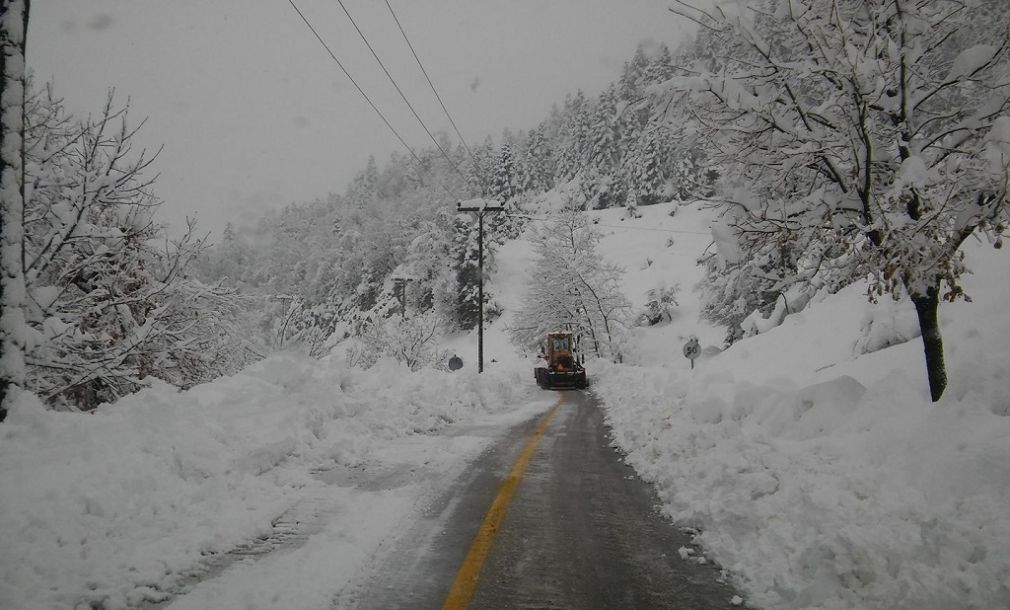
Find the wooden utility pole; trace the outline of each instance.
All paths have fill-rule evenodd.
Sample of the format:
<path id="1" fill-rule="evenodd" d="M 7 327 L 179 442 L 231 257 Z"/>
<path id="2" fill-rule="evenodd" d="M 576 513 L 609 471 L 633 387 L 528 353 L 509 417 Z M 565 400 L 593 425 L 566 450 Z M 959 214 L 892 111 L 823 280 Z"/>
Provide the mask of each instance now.
<path id="1" fill-rule="evenodd" d="M 490 212 L 498 212 L 504 209 L 500 203 L 493 200 L 474 199 L 463 202 L 457 202 L 457 212 L 477 212 L 479 229 L 478 234 L 478 263 L 479 267 L 478 290 L 479 307 L 478 312 L 478 372 L 483 373 L 483 347 L 484 277 L 483 263 L 484 259 L 483 251 L 484 223 L 484 214 Z"/>
<path id="2" fill-rule="evenodd" d="M 407 295 L 407 283 L 414 280 L 414 278 L 400 277 L 393 278 L 393 291 L 394 295 L 400 303 L 401 317 L 405 318 Z"/>

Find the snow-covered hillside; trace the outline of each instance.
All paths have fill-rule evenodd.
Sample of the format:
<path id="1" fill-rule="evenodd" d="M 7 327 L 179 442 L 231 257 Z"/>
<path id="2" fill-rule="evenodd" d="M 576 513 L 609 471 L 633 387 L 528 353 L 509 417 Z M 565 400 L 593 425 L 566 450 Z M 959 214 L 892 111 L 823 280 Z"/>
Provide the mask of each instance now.
<path id="1" fill-rule="evenodd" d="M 696 530 L 709 558 L 721 563 L 756 608 L 1010 608 L 1010 371 L 1010 293 L 1003 254 L 981 245 L 969 246 L 966 289 L 976 302 L 946 304 L 941 308 L 951 384 L 943 401 L 931 404 L 910 304 L 867 302 L 862 285 L 824 296 L 781 326 L 720 351 L 725 330 L 701 321 L 694 286 L 703 276 L 696 259 L 710 246 L 709 212 L 697 204 L 641 207 L 642 218 L 628 218 L 623 210 L 592 211 L 603 257 L 624 266 L 624 290 L 637 311 L 651 288 L 680 286 L 671 321 L 633 329 L 622 363 L 589 362 L 591 386 L 605 401 L 615 441 L 639 473 L 656 484 L 667 514 Z M 388 360 L 367 371 L 348 368 L 340 345 L 323 361 L 282 353 L 230 377 L 181 393 L 163 384 L 88 414 L 51 413 L 29 398 L 19 402 L 0 432 L 0 608 L 66 608 L 83 601 L 119 609 L 193 586 L 187 575 L 196 567 L 225 572 L 177 601 L 174 607 L 323 607 L 388 535 L 492 440 L 470 425 L 493 422 L 499 430 L 544 410 L 551 396 L 534 388 L 531 370 L 535 359 L 507 341 L 534 258 L 527 242 L 519 239 L 500 248 L 490 290 L 505 313 L 486 330 L 486 375 L 477 376 L 474 333 L 444 338 L 441 347 L 464 358 L 464 369 L 456 374 L 427 370 L 412 373 Z M 242 570 L 227 570 L 206 559 L 272 534 L 288 519 L 319 529 L 297 552 L 274 553 Z M 697 336 L 705 350 L 693 369 L 680 350 L 688 337 Z M 364 478 L 406 472 L 412 476 L 378 488 L 360 484 Z"/>
<path id="2" fill-rule="evenodd" d="M 598 362 L 589 367 L 595 391 L 605 399 L 616 442 L 639 473 L 657 485 L 667 513 L 679 522 L 700 529 L 698 539 L 751 596 L 747 603 L 766 608 L 1010 608 L 1010 435 L 1010 286 L 1007 282 L 1005 254 L 982 244 L 969 244 L 967 265 L 975 272 L 964 283 L 973 303 L 943 304 L 941 311 L 951 387 L 940 404 L 931 404 L 913 307 L 909 302 L 869 304 L 862 284 L 822 296 L 808 310 L 788 317 L 783 325 L 714 355 L 724 333 L 698 320 L 698 299 L 691 289 L 701 276 L 695 261 L 711 239 L 690 232 L 706 230 L 707 215 L 695 205 L 673 209 L 670 204 L 643 208 L 644 218 L 621 220 L 621 210 L 598 213 L 607 256 L 625 266 L 628 297 L 640 303 L 645 291 L 660 282 L 681 284 L 678 313 L 668 325 L 637 329 L 625 366 Z M 680 349 L 692 334 L 707 348 L 693 371 Z"/>

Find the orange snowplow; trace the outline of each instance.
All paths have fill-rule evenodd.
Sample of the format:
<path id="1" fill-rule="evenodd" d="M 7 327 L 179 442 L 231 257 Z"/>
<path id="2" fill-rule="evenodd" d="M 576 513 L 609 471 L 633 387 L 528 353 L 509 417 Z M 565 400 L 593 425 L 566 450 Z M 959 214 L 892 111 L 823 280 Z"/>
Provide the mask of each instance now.
<path id="1" fill-rule="evenodd" d="M 546 366 L 534 367 L 534 373 L 537 384 L 543 389 L 584 389 L 587 385 L 586 372 L 576 353 L 577 342 L 571 332 L 555 332 L 547 334 L 546 349 L 541 355 L 546 361 Z"/>

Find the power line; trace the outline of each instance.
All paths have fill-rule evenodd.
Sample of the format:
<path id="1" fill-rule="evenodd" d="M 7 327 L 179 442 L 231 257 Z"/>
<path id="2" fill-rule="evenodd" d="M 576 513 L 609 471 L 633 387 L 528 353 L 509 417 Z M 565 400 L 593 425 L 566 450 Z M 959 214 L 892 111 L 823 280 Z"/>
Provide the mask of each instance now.
<path id="1" fill-rule="evenodd" d="M 288 0 L 289 3 L 322 46 L 333 60 L 336 63 L 362 96 L 404 147 L 420 166 L 422 161 L 410 146 L 406 142 L 355 80 L 325 42 L 314 27 L 294 2 L 294 0 Z"/>
<path id="2" fill-rule="evenodd" d="M 700 235 L 711 237 L 711 233 L 707 232 L 691 231 L 643 227 L 626 226 L 618 225 L 609 225 L 600 223 L 596 223 L 593 225 L 607 228 L 648 231 L 679 234 Z"/>
<path id="3" fill-rule="evenodd" d="M 657 232 L 681 234 L 699 235 L 710 236 L 709 232 L 690 231 L 649 227 L 639 227 L 627 225 L 613 225 L 598 223 L 592 223 L 592 226 L 619 229 Z M 515 214 L 515 216 L 525 218 L 529 220 L 545 222 L 564 222 L 563 219 L 548 217 L 538 217 L 526 214 Z"/>
<path id="4" fill-rule="evenodd" d="M 438 142 L 421 118 L 377 54 L 345 6 L 342 0 L 336 0 L 369 50 L 380 66 L 415 118 L 422 127 L 436 147 L 454 170 L 458 172 L 465 181 L 466 178 Z"/>
<path id="5" fill-rule="evenodd" d="M 385 3 L 418 65 L 455 132 L 464 148 L 475 166 L 477 162 L 475 156 L 467 144 L 464 138 L 436 89 L 406 33 L 388 0 L 385 0 Z"/>

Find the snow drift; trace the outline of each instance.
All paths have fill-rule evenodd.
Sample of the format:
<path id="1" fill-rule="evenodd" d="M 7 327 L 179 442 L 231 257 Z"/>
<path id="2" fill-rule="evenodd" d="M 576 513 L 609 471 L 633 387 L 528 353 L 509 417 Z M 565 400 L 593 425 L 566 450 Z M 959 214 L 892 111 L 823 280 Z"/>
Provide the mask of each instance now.
<path id="1" fill-rule="evenodd" d="M 931 405 L 912 306 L 908 301 L 868 304 L 864 286 L 853 285 L 833 295 L 819 295 L 806 311 L 786 317 L 782 325 L 701 359 L 694 371 L 676 352 L 687 336 L 697 331 L 714 342 L 712 332 L 694 316 L 678 317 L 666 328 L 637 329 L 636 365 L 590 364 L 595 391 L 604 399 L 616 442 L 639 473 L 656 484 L 666 511 L 676 522 L 700 529 L 699 542 L 730 573 L 755 607 L 790 609 L 934 609 L 1010 607 L 1010 427 L 1010 320 L 1005 313 L 1010 299 L 1002 254 L 978 243 L 968 248 L 968 267 L 976 272 L 964 282 L 974 303 L 943 304 L 941 312 L 951 386 L 940 403 Z M 692 262 L 698 251 L 681 250 L 663 259 L 673 276 L 694 277 Z M 630 267 L 635 258 L 623 251 L 614 235 L 610 255 Z M 643 289 L 643 279 L 629 278 L 629 294 Z M 680 302 L 690 311 L 694 296 L 682 293 Z"/>
<path id="2" fill-rule="evenodd" d="M 74 608 L 80 603 L 97 603 L 107 610 L 164 598 L 177 580 L 207 556 L 227 551 L 272 529 L 272 520 L 281 515 L 306 488 L 324 485 L 311 473 L 314 469 L 371 467 L 382 460 L 391 443 L 406 436 L 435 434 L 453 422 L 468 421 L 479 415 L 513 409 L 521 395 L 516 373 L 501 367 L 483 375 L 430 371 L 415 374 L 391 361 L 381 361 L 370 372 L 347 368 L 337 359 L 316 360 L 293 354 L 280 354 L 252 366 L 240 374 L 181 392 L 163 383 L 88 414 L 48 412 L 33 396 L 23 395 L 0 430 L 0 570 L 0 608 Z M 460 457 L 478 449 L 474 444 L 452 448 Z M 351 537 L 349 542 L 359 546 L 376 542 Z M 402 459 L 419 460 L 425 456 L 405 454 Z"/>

